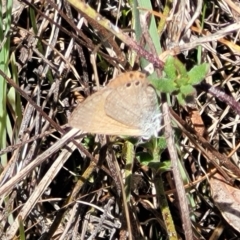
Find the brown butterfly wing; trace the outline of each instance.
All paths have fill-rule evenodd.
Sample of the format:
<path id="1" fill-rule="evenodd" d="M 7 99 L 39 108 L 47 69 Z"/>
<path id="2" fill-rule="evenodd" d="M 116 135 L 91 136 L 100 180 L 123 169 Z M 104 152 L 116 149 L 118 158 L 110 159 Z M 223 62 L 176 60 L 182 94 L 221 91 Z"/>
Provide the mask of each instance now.
<path id="1" fill-rule="evenodd" d="M 99 91 L 95 93 L 89 97 L 83 102 L 78 105 L 71 115 L 68 122 L 70 126 L 81 130 L 90 133 L 102 134 L 111 135 L 119 135 L 140 136 L 141 134 L 140 130 L 135 128 L 130 128 L 126 125 L 119 122 L 111 117 L 106 115 L 105 108 L 106 99 L 113 90 L 105 88 L 105 89 Z"/>

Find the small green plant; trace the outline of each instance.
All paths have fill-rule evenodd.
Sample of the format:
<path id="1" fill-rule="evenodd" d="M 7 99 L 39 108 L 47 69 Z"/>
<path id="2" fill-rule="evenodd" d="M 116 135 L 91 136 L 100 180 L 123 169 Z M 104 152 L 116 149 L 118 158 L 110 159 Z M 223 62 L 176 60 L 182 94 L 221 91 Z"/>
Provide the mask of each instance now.
<path id="1" fill-rule="evenodd" d="M 199 84 L 204 78 L 208 72 L 209 66 L 206 62 L 202 64 L 194 67 L 188 72 L 183 64 L 176 58 L 169 56 L 165 63 L 164 70 L 166 76 L 160 79 L 150 80 L 153 86 L 159 91 L 165 93 L 172 94 L 176 95 L 180 105 L 185 105 L 188 97 L 194 96 L 196 91 L 193 85 Z"/>
<path id="2" fill-rule="evenodd" d="M 137 157 L 140 163 L 158 171 L 162 172 L 170 170 L 171 165 L 170 161 L 166 161 L 162 162 L 159 161 L 159 157 L 164 150 L 165 150 L 167 146 L 165 137 L 160 137 L 158 138 L 151 138 L 151 140 L 143 144 L 147 151 L 137 153 Z"/>

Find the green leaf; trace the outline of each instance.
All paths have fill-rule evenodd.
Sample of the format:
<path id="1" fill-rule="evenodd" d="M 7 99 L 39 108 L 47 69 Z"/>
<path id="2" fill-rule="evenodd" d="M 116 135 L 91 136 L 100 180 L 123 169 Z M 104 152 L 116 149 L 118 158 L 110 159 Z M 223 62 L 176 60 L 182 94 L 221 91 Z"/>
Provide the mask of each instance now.
<path id="1" fill-rule="evenodd" d="M 153 159 L 152 155 L 147 152 L 139 152 L 141 153 L 137 153 L 136 155 L 141 164 L 146 165 L 148 165 Z"/>
<path id="2" fill-rule="evenodd" d="M 156 171 L 160 171 L 160 173 L 161 173 L 171 170 L 171 161 L 165 161 L 163 162 L 151 162 L 147 165 L 151 168 L 155 169 Z"/>
<path id="3" fill-rule="evenodd" d="M 182 86 L 180 87 L 180 91 L 184 97 L 185 96 L 186 96 L 195 94 L 196 92 L 195 88 L 191 85 L 184 85 L 186 86 Z"/>
<path id="4" fill-rule="evenodd" d="M 170 56 L 169 56 L 166 61 L 164 67 L 164 71 L 169 79 L 176 79 L 177 75 L 176 66 L 175 68 L 174 60 L 175 62 L 174 57 Z"/>
<path id="5" fill-rule="evenodd" d="M 186 76 L 181 76 L 181 75 L 176 79 L 176 83 L 178 87 L 180 87 L 184 85 L 188 85 L 189 83 L 189 77 L 185 75 Z"/>
<path id="6" fill-rule="evenodd" d="M 205 77 L 208 72 L 209 68 L 209 64 L 205 63 L 202 64 L 198 66 L 193 67 L 188 73 L 189 79 L 189 84 L 195 85 L 201 82 Z"/>
<path id="7" fill-rule="evenodd" d="M 157 140 L 157 147 L 161 150 L 162 150 L 166 149 L 167 145 L 166 138 L 164 137 L 159 137 Z"/>
<path id="8" fill-rule="evenodd" d="M 178 59 L 171 56 L 169 56 L 165 63 L 164 70 L 166 74 L 166 77 L 159 80 L 152 80 L 151 82 L 154 87 L 159 91 L 165 93 L 169 93 L 167 94 L 174 93 L 178 100 L 180 105 L 185 105 L 187 101 L 189 101 L 195 95 L 196 91 L 193 85 L 198 84 L 205 77 L 207 73 L 209 68 L 208 64 L 204 63 L 198 66 L 193 67 L 188 73 L 186 68 L 182 62 Z"/>
<path id="9" fill-rule="evenodd" d="M 178 73 L 178 75 L 180 75 L 182 77 L 187 77 L 188 74 L 185 66 L 178 58 L 174 58 L 174 64 L 176 69 Z"/>
<path id="10" fill-rule="evenodd" d="M 150 82 L 156 89 L 157 90 L 164 93 L 172 93 L 173 91 L 177 91 L 179 89 L 176 85 L 175 81 L 173 79 L 163 78 L 162 79 L 158 79 L 150 80 Z"/>
<path id="11" fill-rule="evenodd" d="M 176 96 L 179 103 L 179 104 L 183 106 L 186 105 L 185 97 L 180 93 Z"/>

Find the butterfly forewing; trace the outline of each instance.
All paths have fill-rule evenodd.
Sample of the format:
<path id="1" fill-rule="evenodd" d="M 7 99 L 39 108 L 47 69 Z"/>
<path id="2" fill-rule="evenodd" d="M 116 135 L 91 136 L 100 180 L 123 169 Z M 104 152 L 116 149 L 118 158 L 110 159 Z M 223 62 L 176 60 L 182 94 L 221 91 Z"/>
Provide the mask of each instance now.
<path id="1" fill-rule="evenodd" d="M 92 133 L 112 135 L 121 135 L 140 136 L 141 132 L 137 128 L 133 128 L 129 129 L 129 127 L 117 121 L 106 115 L 104 108 L 106 99 L 109 93 L 108 89 L 95 93 L 89 97 L 82 103 L 78 104 L 77 108 L 73 112 L 70 117 L 68 122 L 70 126 L 81 130 L 85 132 Z"/>

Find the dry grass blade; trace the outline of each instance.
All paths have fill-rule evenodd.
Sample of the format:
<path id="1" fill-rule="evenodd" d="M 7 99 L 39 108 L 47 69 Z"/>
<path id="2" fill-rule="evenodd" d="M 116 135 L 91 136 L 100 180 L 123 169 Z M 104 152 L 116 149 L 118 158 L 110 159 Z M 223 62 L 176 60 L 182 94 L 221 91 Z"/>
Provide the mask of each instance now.
<path id="1" fill-rule="evenodd" d="M 191 239 L 193 235 L 192 230 L 191 224 L 188 216 L 189 210 L 185 195 L 185 191 L 183 187 L 182 181 L 179 169 L 177 152 L 176 152 L 173 133 L 172 129 L 168 123 L 170 122 L 170 117 L 169 108 L 166 103 L 163 106 L 163 112 L 165 113 L 164 117 L 165 129 L 166 127 L 165 135 L 168 143 L 169 149 L 168 149 L 172 164 L 173 171 L 175 171 L 174 176 L 175 183 L 178 188 L 177 195 L 178 199 L 181 204 L 181 212 L 183 224 L 185 225 L 184 227 L 186 238 L 187 239 Z"/>
<path id="2" fill-rule="evenodd" d="M 36 187 L 34 191 L 31 195 L 27 201 L 22 207 L 18 215 L 19 216 L 24 220 L 26 219 L 30 212 L 35 206 L 40 198 L 42 198 L 42 195 L 47 188 L 51 183 L 53 179 L 58 173 L 61 169 L 66 161 L 67 161 L 69 157 L 76 148 L 76 146 L 72 143 L 71 143 L 67 145 L 67 149 L 63 150 L 47 172 L 44 177 L 41 181 Z M 15 221 L 6 233 L 8 238 L 11 239 L 14 237 L 18 229 L 18 222 L 17 217 Z M 73 137 L 72 133 L 67 137 Z M 63 144 L 66 144 L 66 140 L 65 138 Z M 54 152 L 48 151 L 52 154 Z M 59 148 L 61 148 L 61 145 L 59 145 Z M 45 161 L 45 158 L 41 159 Z M 22 179 L 23 175 L 21 175 Z"/>
<path id="3" fill-rule="evenodd" d="M 22 179 L 30 172 L 36 167 L 40 165 L 43 162 L 50 156 L 55 152 L 64 146 L 68 140 L 69 141 L 72 138 L 79 132 L 74 129 L 68 133 L 62 138 L 54 145 L 47 151 L 46 151 L 41 155 L 40 155 L 22 170 L 8 181 L 0 187 L 0 193 L 1 195 L 7 193 L 5 192 L 11 191 L 12 187 L 14 187 L 16 183 L 17 183 Z"/>

